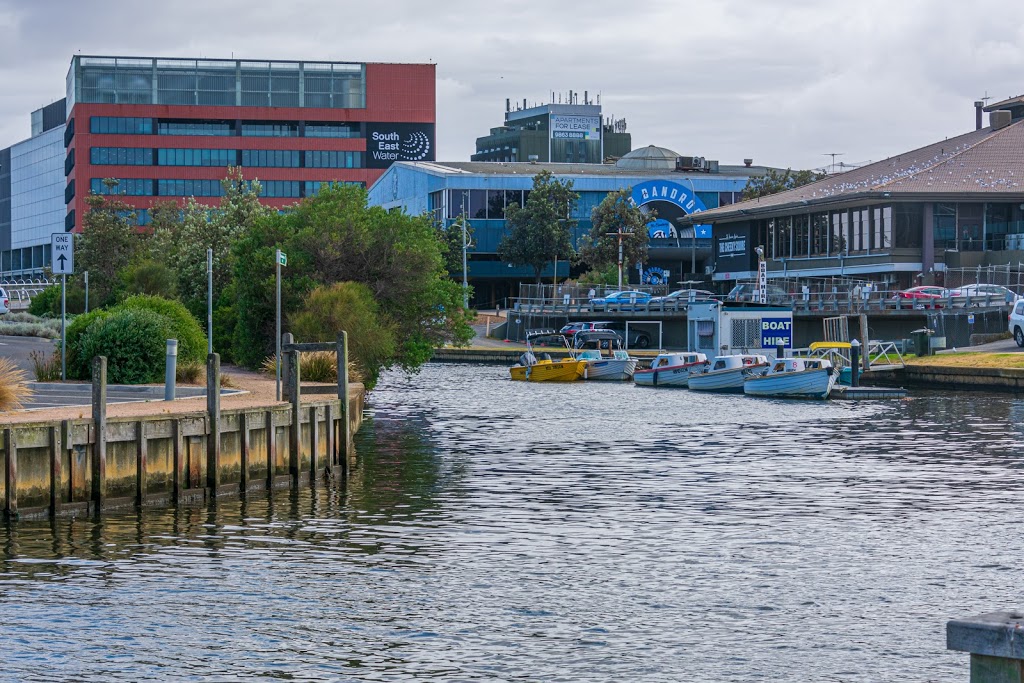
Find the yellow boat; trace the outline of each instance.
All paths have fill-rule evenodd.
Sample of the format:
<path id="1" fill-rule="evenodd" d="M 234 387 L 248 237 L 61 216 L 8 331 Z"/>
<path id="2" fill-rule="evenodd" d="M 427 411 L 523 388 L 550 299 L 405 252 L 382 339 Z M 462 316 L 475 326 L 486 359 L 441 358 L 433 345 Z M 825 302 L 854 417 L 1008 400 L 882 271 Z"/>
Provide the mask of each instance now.
<path id="1" fill-rule="evenodd" d="M 578 359 L 572 356 L 559 360 L 553 360 L 545 352 L 539 360 L 534 354 L 531 344 L 531 337 L 548 336 L 552 333 L 535 333 L 527 336 L 527 350 L 520 358 L 519 363 L 510 368 L 511 379 L 517 381 L 548 382 L 567 382 L 576 381 L 582 378 L 587 367 L 587 361 Z"/>

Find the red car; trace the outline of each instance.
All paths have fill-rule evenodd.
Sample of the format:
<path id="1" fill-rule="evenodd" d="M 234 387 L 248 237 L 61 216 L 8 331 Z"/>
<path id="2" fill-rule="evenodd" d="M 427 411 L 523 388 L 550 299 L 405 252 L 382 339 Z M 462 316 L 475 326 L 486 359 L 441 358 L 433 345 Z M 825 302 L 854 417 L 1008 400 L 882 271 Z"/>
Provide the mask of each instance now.
<path id="1" fill-rule="evenodd" d="M 918 286 L 897 292 L 892 299 L 897 300 L 910 300 L 905 302 L 917 307 L 939 307 L 939 301 L 946 299 L 948 294 L 947 290 L 941 287 L 933 286 Z"/>

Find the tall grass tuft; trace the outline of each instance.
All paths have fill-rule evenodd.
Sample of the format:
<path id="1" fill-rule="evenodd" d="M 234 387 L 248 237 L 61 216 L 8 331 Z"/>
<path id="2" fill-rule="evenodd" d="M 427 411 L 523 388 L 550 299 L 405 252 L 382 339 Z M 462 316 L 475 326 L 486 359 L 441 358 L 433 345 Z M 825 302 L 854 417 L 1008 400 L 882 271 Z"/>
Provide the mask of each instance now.
<path id="1" fill-rule="evenodd" d="M 337 372 L 336 353 L 331 351 L 300 352 L 300 377 L 302 381 L 331 383 L 337 381 Z M 351 382 L 362 383 L 364 375 L 355 363 L 350 361 L 348 365 L 349 371 L 349 378 Z M 271 375 L 275 374 L 275 355 L 270 355 L 263 361 L 261 368 L 262 372 Z"/>
<path id="2" fill-rule="evenodd" d="M 176 382 L 183 384 L 196 384 L 205 383 L 205 379 L 206 369 L 205 364 L 193 361 L 185 361 L 177 364 L 176 369 Z"/>
<path id="3" fill-rule="evenodd" d="M 5 411 L 21 409 L 25 400 L 31 396 L 32 392 L 30 388 L 24 384 L 26 377 L 25 371 L 17 367 L 10 358 L 0 357 L 0 411 Z"/>
<path id="4" fill-rule="evenodd" d="M 35 350 L 30 353 L 30 358 L 33 364 L 36 381 L 44 382 L 61 381 L 61 356 L 59 350 L 53 352 L 48 354 L 41 350 Z"/>

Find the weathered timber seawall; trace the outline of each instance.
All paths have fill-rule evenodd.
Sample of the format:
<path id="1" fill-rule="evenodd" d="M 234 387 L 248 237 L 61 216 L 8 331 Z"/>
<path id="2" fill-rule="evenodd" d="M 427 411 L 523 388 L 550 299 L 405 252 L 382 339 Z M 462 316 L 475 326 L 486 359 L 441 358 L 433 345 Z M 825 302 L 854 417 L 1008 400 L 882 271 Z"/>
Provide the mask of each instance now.
<path id="1" fill-rule="evenodd" d="M 896 385 L 923 388 L 992 391 L 1013 393 L 1024 392 L 1024 369 L 1016 368 L 990 368 L 958 367 L 935 365 L 909 365 L 904 368 L 880 371 L 873 371 L 862 376 L 868 383 L 886 386 Z"/>
<path id="2" fill-rule="evenodd" d="M 0 500 L 9 519 L 95 514 L 110 509 L 137 506 L 163 506 L 206 500 L 256 490 L 304 486 L 322 476 L 345 476 L 355 459 L 352 437 L 361 424 L 365 391 L 361 385 L 351 384 L 346 412 L 337 398 L 301 403 L 297 411 L 289 404 L 219 411 L 219 421 L 209 411 L 109 419 L 101 432 L 92 418 L 0 425 L 3 473 L 0 477 Z M 342 423 L 342 414 L 348 414 L 348 430 Z"/>

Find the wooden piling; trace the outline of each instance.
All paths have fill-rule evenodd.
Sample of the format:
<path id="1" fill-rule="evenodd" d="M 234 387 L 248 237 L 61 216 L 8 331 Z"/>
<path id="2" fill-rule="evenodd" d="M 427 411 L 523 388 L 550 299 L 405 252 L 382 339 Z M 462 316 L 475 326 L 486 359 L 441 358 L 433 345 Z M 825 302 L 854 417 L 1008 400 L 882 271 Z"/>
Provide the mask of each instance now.
<path id="1" fill-rule="evenodd" d="M 337 464 L 337 456 L 335 446 L 334 430 L 335 430 L 333 405 L 329 403 L 325 407 L 325 430 L 326 464 L 327 470 L 332 474 Z"/>
<path id="2" fill-rule="evenodd" d="M 238 416 L 239 433 L 240 453 L 241 462 L 240 469 L 240 488 L 243 493 L 248 489 L 249 483 L 250 440 L 248 414 L 242 411 Z"/>
<path id="3" fill-rule="evenodd" d="M 267 490 L 272 491 L 274 487 L 276 460 L 276 428 L 274 424 L 274 412 L 268 409 L 265 421 L 266 427 L 267 461 Z"/>
<path id="4" fill-rule="evenodd" d="M 343 331 L 338 335 L 336 352 L 337 356 L 338 384 L 338 396 L 340 403 L 340 416 L 341 428 L 338 440 L 338 449 L 339 458 L 343 463 L 347 463 L 350 438 L 349 392 L 348 347 L 347 332 Z"/>
<path id="5" fill-rule="evenodd" d="M 300 473 L 301 447 L 302 442 L 301 433 L 301 377 L 299 351 L 293 351 L 285 355 L 290 356 L 289 367 L 289 379 L 287 383 L 291 404 L 291 419 L 292 425 L 290 433 L 289 472 L 296 487 Z"/>
<path id="6" fill-rule="evenodd" d="M 146 422 L 140 420 L 136 425 L 137 458 L 136 459 L 137 470 L 136 475 L 136 502 L 137 506 L 142 507 L 145 501 L 148 486 L 147 483 L 147 469 L 148 447 L 146 432 Z"/>
<path id="7" fill-rule="evenodd" d="M 92 495 L 96 514 L 100 512 L 106 497 L 106 427 L 107 373 L 107 357 L 99 356 L 93 359 L 92 370 L 92 409 L 94 436 L 92 454 Z"/>
<path id="8" fill-rule="evenodd" d="M 50 427 L 50 498 L 49 503 L 51 516 L 59 515 L 62 499 L 61 491 L 62 481 L 62 456 L 64 451 L 65 435 L 67 420 L 60 425 L 54 425 Z"/>
<path id="9" fill-rule="evenodd" d="M 310 479 L 311 485 L 315 484 L 318 477 L 319 465 L 318 450 L 319 446 L 318 429 L 318 408 L 312 405 L 309 409 L 310 433 Z"/>
<path id="10" fill-rule="evenodd" d="M 173 440 L 172 451 L 173 464 L 172 483 L 172 497 L 175 505 L 180 505 L 183 497 L 183 491 L 189 487 L 184 481 L 184 438 L 181 421 L 180 419 L 174 419 L 172 423 L 172 436 Z"/>
<path id="11" fill-rule="evenodd" d="M 210 490 L 211 497 L 216 497 L 220 484 L 221 479 L 220 464 L 221 460 L 220 417 L 220 359 L 218 353 L 210 353 L 207 360 L 207 410 L 209 422 L 209 427 L 207 431 L 207 486 Z"/>
<path id="12" fill-rule="evenodd" d="M 9 519 L 17 518 L 18 514 L 17 491 L 17 448 L 14 430 L 9 427 L 4 430 L 4 440 L 6 457 L 5 478 L 5 502 L 4 507 Z"/>

